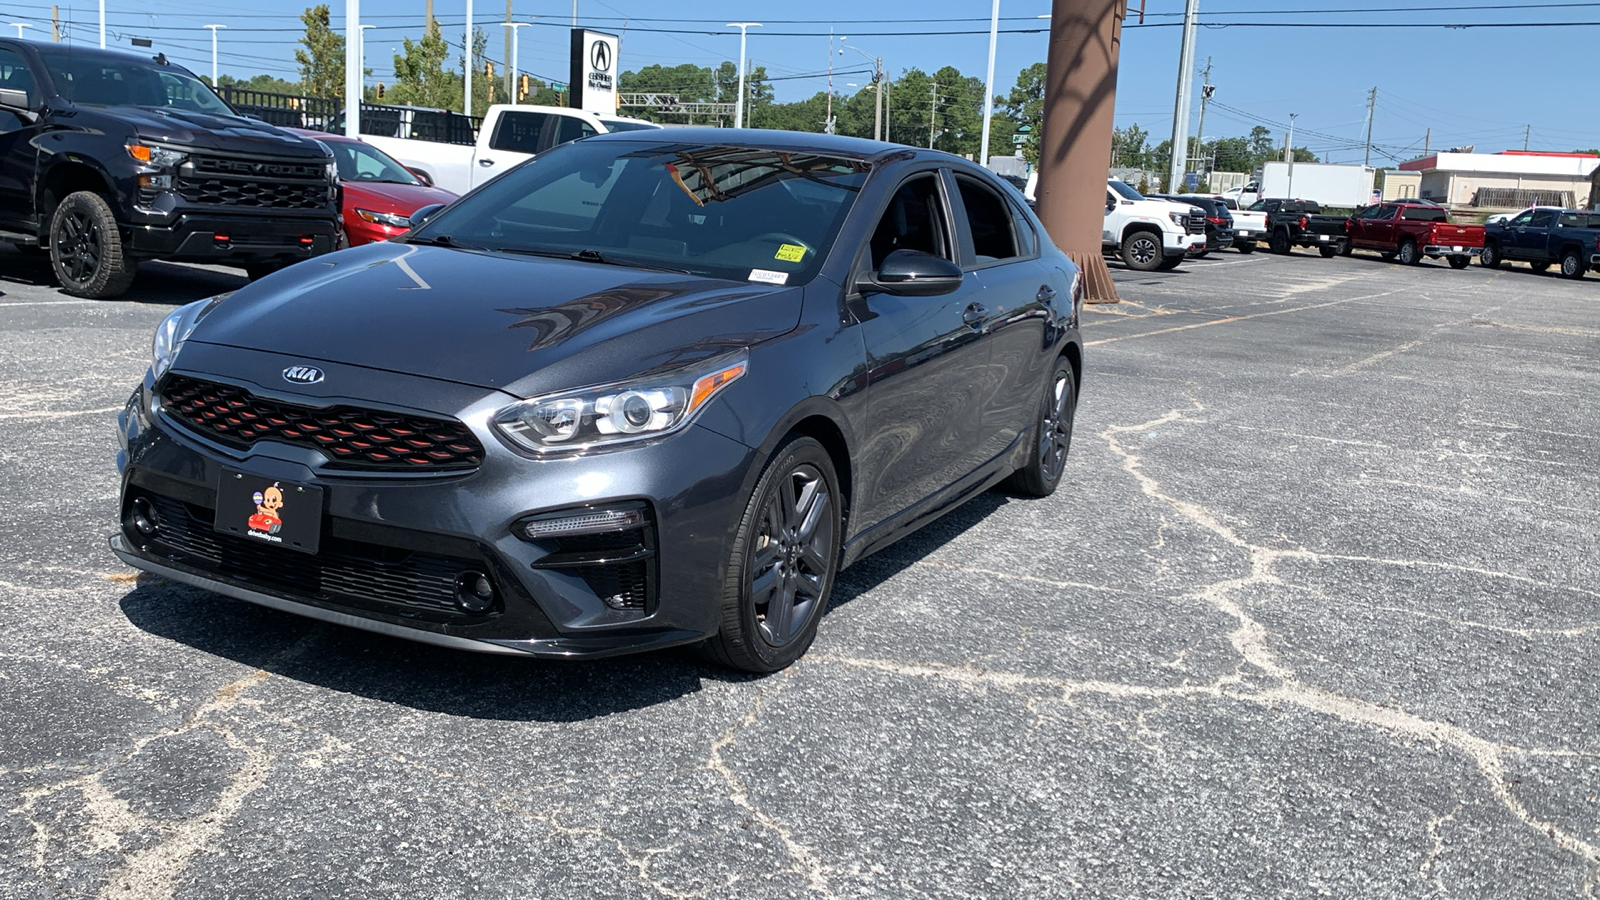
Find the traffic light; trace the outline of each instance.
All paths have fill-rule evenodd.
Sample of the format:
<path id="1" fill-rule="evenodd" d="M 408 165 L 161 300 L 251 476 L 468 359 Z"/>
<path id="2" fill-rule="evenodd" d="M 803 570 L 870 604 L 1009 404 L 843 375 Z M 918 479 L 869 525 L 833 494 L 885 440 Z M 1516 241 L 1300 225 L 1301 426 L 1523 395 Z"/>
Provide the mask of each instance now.
<path id="1" fill-rule="evenodd" d="M 384 100 L 385 88 L 385 83 L 379 82 L 376 89 L 376 96 L 379 101 Z"/>
<path id="2" fill-rule="evenodd" d="M 485 76 L 492 79 L 494 76 L 494 67 L 492 61 L 486 60 L 485 63 Z"/>
<path id="3" fill-rule="evenodd" d="M 520 75 L 519 84 L 519 92 L 518 97 L 519 101 L 527 99 L 531 93 L 531 77 L 527 72 Z"/>

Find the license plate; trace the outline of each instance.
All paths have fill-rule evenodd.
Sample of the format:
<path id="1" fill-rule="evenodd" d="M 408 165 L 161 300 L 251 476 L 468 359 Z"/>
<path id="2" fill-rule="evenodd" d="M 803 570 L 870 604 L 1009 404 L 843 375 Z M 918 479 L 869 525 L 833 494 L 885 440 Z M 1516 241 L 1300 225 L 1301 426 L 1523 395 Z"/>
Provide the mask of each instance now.
<path id="1" fill-rule="evenodd" d="M 1458 245 L 1457 246 L 1453 246 L 1452 250 L 1455 252 L 1461 252 L 1463 249 L 1463 247 Z"/>
<path id="2" fill-rule="evenodd" d="M 1325 234 L 1320 234 L 1322 235 L 1318 235 L 1318 240 L 1321 242 L 1326 242 L 1329 238 L 1329 236 Z"/>
<path id="3" fill-rule="evenodd" d="M 237 535 L 263 543 L 307 553 L 316 553 L 319 545 L 323 508 L 323 492 L 321 488 L 273 479 L 225 468 L 218 488 L 215 527 L 217 531 Z"/>
<path id="4" fill-rule="evenodd" d="M 1235 233 L 1239 237 L 1248 237 L 1253 233 L 1248 230 L 1240 230 Z"/>

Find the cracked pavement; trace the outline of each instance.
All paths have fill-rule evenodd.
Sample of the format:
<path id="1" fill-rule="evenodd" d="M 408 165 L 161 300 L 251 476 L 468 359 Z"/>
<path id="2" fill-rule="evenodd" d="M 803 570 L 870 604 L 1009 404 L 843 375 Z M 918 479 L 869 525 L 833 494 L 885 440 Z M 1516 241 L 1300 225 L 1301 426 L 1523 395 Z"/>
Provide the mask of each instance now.
<path id="1" fill-rule="evenodd" d="M 842 574 L 815 648 L 793 668 L 768 679 L 723 673 L 680 651 L 577 665 L 474 656 L 328 626 L 133 574 L 105 550 L 116 504 L 114 415 L 145 366 L 153 326 L 176 304 L 241 284 L 228 270 L 149 265 L 128 302 L 74 302 L 7 249 L 0 255 L 0 619 L 0 898 L 519 896 L 580 897 L 1594 897 L 1600 893 L 1600 553 L 1600 286 L 1510 269 L 1403 267 L 1363 258 L 1221 254 L 1165 274 L 1113 270 L 1126 303 L 1086 310 L 1087 369 L 1065 484 L 1044 502 L 990 493 Z"/>

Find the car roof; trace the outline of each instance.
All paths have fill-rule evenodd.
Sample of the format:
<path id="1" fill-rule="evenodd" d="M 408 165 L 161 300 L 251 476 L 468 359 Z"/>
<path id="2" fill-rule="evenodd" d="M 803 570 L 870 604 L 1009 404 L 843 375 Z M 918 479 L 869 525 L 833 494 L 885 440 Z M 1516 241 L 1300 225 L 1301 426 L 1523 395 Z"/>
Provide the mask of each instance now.
<path id="1" fill-rule="evenodd" d="M 806 151 L 849 158 L 868 160 L 896 153 L 903 153 L 909 156 L 957 161 L 977 169 L 975 164 L 951 154 L 861 138 L 816 133 L 758 129 L 735 129 L 704 127 L 690 127 L 653 130 L 640 130 L 589 136 L 585 141 L 619 141 L 734 146 L 785 151 Z"/>

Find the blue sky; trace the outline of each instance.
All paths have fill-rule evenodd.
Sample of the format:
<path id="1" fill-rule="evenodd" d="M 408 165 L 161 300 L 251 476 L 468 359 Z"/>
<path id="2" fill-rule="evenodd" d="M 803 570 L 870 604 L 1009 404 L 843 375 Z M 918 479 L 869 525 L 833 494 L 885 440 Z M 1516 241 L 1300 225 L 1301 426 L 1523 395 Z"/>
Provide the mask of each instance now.
<path id="1" fill-rule="evenodd" d="M 1594 114 L 1592 61 L 1600 27 L 1600 3 L 1569 0 L 1517 4 L 1512 0 L 1432 0 L 1419 11 L 1414 0 L 1321 0 L 1313 4 L 1273 0 L 1202 0 L 1197 65 L 1211 57 L 1216 99 L 1206 114 L 1205 135 L 1242 135 L 1259 122 L 1278 132 L 1296 112 L 1296 143 L 1337 161 L 1360 161 L 1368 89 L 1379 88 L 1373 131 L 1375 164 L 1420 153 L 1429 126 L 1434 150 L 1473 142 L 1480 151 L 1521 148 L 1527 125 L 1531 149 L 1562 150 L 1600 145 L 1600 118 Z M 867 53 L 882 56 L 891 75 L 913 65 L 927 70 L 948 64 L 981 78 L 986 63 L 988 2 L 981 0 L 925 0 L 868 5 L 831 0 L 768 7 L 762 16 L 747 2 L 681 2 L 670 7 L 636 0 L 578 0 L 585 25 L 623 33 L 622 66 L 712 64 L 737 56 L 738 35 L 720 26 L 728 21 L 763 20 L 765 27 L 751 30 L 749 55 L 776 77 L 779 100 L 794 100 L 826 88 L 829 25 Z M 221 71 L 242 76 L 263 72 L 294 77 L 293 51 L 306 1 L 107 0 L 111 45 L 126 47 L 129 35 L 150 36 L 168 55 L 203 73 L 210 67 L 209 22 L 227 25 L 220 38 Z M 1158 141 L 1170 135 L 1183 0 L 1147 0 L 1145 27 L 1130 19 L 1124 40 L 1117 112 L 1118 125 L 1139 124 Z M 520 34 L 521 68 L 563 81 L 570 0 L 514 0 L 516 18 L 537 23 Z M 420 32 L 425 0 L 365 0 L 362 20 L 380 26 L 369 33 L 367 63 L 376 80 L 392 80 L 391 49 Z M 1021 68 L 1044 57 L 1044 34 L 1011 33 L 1000 35 L 996 80 L 1002 94 Z M 1032 29 L 1047 26 L 1048 0 L 1002 0 L 1003 29 Z M 37 21 L 30 38 L 47 34 L 50 3 L 0 0 L 0 23 Z M 59 3 L 76 39 L 94 40 L 95 0 Z M 863 56 L 834 54 L 836 90 L 865 81 Z M 435 0 L 435 15 L 447 25 L 447 36 L 459 43 L 466 0 Z M 475 0 L 475 17 L 486 25 L 505 18 L 504 0 Z M 1489 23 L 1594 22 L 1593 26 L 1491 28 Z M 500 29 L 491 27 L 490 55 L 503 56 Z M 344 0 L 331 0 L 336 28 L 343 19 Z M 916 31 L 979 32 L 935 36 L 902 34 Z M 1401 27 L 1408 23 L 1480 27 Z"/>

